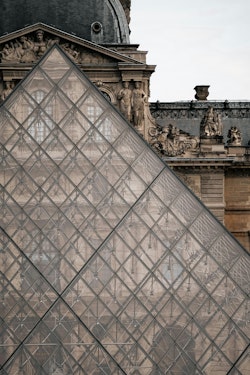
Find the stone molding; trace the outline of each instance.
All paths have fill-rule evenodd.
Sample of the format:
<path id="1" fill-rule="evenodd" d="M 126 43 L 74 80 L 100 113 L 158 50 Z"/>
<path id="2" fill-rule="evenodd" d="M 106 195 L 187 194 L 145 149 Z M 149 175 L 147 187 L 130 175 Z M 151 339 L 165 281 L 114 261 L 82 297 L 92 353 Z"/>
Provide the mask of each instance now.
<path id="1" fill-rule="evenodd" d="M 214 137 L 214 144 L 220 144 L 226 147 L 224 151 L 229 155 L 239 157 L 249 154 L 248 148 L 250 147 L 250 101 L 219 101 L 192 101 L 190 102 L 150 103 L 150 109 L 152 117 L 159 126 L 164 127 L 171 123 L 183 131 L 195 136 L 201 137 L 202 144 L 207 144 L 212 145 L 211 137 Z M 215 153 L 215 146 L 213 150 Z M 238 149 L 242 147 L 241 151 Z"/>
<path id="2" fill-rule="evenodd" d="M 138 61 L 129 56 L 132 51 L 137 52 L 138 45 L 124 45 L 123 48 L 118 50 L 102 46 L 65 33 L 52 27 L 39 23 L 0 38 L 0 99 L 3 101 L 10 95 L 16 85 L 42 56 L 55 44 L 59 45 L 71 60 L 82 70 L 87 74 L 89 78 L 100 90 L 108 100 L 121 110 L 121 100 L 119 96 L 124 82 L 129 82 L 131 93 L 130 104 L 131 118 L 122 111 L 129 122 L 134 125 L 138 132 L 147 139 L 147 129 L 155 123 L 151 116 L 148 103 L 150 77 L 156 66 L 147 65 L 142 57 L 143 62 Z M 146 52 L 139 52 L 143 54 L 146 56 Z"/>
<path id="3" fill-rule="evenodd" d="M 199 102 L 192 101 L 188 102 L 184 102 L 162 103 L 157 102 L 153 103 L 150 103 L 150 108 L 152 116 L 156 119 L 165 119 L 169 118 L 174 119 L 198 119 L 204 116 L 209 106 L 211 106 L 224 118 L 250 118 L 250 101 L 239 102 L 227 101 L 223 101 L 219 102 L 215 101 L 209 101 Z"/>
<path id="4" fill-rule="evenodd" d="M 147 71 L 150 77 L 156 66 L 149 66 L 145 64 L 145 60 L 146 52 L 138 51 L 138 45 L 124 45 L 123 48 L 108 48 L 70 34 L 66 33 L 51 26 L 39 23 L 0 37 L 0 66 L 2 70 L 14 64 L 18 64 L 20 68 L 27 65 L 32 66 L 53 44 L 57 43 L 68 55 L 75 63 L 86 66 L 88 65 L 95 66 L 100 70 L 100 64 L 116 65 L 120 72 L 128 71 L 128 75 L 135 74 L 142 78 L 146 74 L 142 71 Z M 142 62 L 129 55 L 138 56 L 144 61 Z M 36 39 L 39 32 L 42 35 L 40 41 Z"/>

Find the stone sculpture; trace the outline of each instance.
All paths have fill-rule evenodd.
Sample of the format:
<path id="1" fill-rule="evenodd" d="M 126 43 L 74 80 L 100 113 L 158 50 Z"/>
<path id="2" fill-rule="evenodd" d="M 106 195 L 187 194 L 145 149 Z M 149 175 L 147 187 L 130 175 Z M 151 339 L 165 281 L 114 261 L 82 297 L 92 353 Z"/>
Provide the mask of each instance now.
<path id="1" fill-rule="evenodd" d="M 229 129 L 227 137 L 228 135 L 229 140 L 227 141 L 228 145 L 235 146 L 241 146 L 242 142 L 242 138 L 240 130 L 235 126 L 233 126 Z"/>
<path id="2" fill-rule="evenodd" d="M 146 100 L 147 98 L 145 93 L 141 87 L 141 82 L 135 82 L 135 87 L 132 93 L 132 115 L 133 123 L 136 128 L 140 128 L 143 124 L 144 118 L 144 111 Z"/>
<path id="3" fill-rule="evenodd" d="M 124 81 L 123 83 L 123 87 L 118 94 L 118 96 L 117 97 L 120 103 L 120 110 L 122 114 L 126 117 L 129 122 L 131 122 L 131 107 L 132 91 L 129 87 L 129 83 L 128 81 Z"/>
<path id="4" fill-rule="evenodd" d="M 197 137 L 192 137 L 188 134 L 180 131 L 176 126 L 170 124 L 167 126 L 161 127 L 158 125 L 149 129 L 149 134 L 151 138 L 150 144 L 161 154 L 170 157 L 172 157 L 184 154 L 188 150 L 194 150 L 198 147 L 199 143 Z"/>
<path id="5" fill-rule="evenodd" d="M 217 114 L 212 107 L 209 107 L 206 114 L 203 119 L 201 123 L 201 136 L 204 137 L 210 137 L 221 136 L 222 134 L 222 123 L 220 115 Z"/>
<path id="6" fill-rule="evenodd" d="M 5 87 L 2 92 L 1 95 L 1 99 L 2 101 L 6 99 L 10 94 L 13 91 L 14 85 L 15 84 L 10 81 L 6 81 L 5 83 Z"/>
<path id="7" fill-rule="evenodd" d="M 80 62 L 80 52 L 73 43 L 69 43 L 62 41 L 59 37 L 51 38 L 49 36 L 45 37 L 43 30 L 37 30 L 35 34 L 24 35 L 17 39 L 5 44 L 0 52 L 1 62 L 13 62 L 30 63 L 35 62 L 53 45 L 57 43 L 61 45 L 61 47 L 69 57 L 77 63 Z"/>

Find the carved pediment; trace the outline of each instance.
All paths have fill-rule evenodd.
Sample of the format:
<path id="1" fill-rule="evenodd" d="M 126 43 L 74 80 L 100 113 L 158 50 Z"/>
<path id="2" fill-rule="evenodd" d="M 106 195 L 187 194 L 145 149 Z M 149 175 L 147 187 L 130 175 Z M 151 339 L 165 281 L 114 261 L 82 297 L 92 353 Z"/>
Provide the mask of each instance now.
<path id="1" fill-rule="evenodd" d="M 78 64 L 98 64 L 125 63 L 139 64 L 141 63 L 127 56 L 99 45 L 66 33 L 52 27 L 42 24 L 35 24 L 37 25 L 30 26 L 18 31 L 4 36 L 0 38 L 0 63 L 5 64 L 23 63 L 30 64 L 34 63 L 54 44 L 58 44 L 73 61 Z"/>

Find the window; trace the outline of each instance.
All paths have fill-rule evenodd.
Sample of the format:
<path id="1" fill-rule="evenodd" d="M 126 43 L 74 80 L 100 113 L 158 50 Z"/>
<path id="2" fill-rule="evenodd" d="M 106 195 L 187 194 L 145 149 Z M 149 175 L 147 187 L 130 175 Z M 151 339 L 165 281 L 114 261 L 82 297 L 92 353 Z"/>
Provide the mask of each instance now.
<path id="1" fill-rule="evenodd" d="M 88 119 L 93 123 L 98 119 L 103 112 L 103 110 L 94 99 L 93 97 L 88 97 L 84 104 L 86 105 L 87 112 L 86 114 Z"/>
<path id="2" fill-rule="evenodd" d="M 107 118 L 98 126 L 98 131 L 108 140 L 112 139 L 111 138 L 112 132 L 111 134 L 112 125 L 111 121 Z M 103 137 L 102 139 L 101 135 L 97 134 L 96 137 L 96 141 L 102 141 Z"/>
<path id="3" fill-rule="evenodd" d="M 31 136 L 39 143 L 42 143 L 46 138 L 49 134 L 53 128 L 53 122 L 51 118 L 53 113 L 53 107 L 51 102 L 49 102 L 46 107 L 46 109 L 44 112 L 39 106 L 33 111 L 30 110 L 30 115 L 28 123 L 29 124 L 28 131 Z M 32 97 L 36 100 L 36 102 L 40 104 L 43 100 L 45 97 L 45 92 L 41 90 L 38 90 L 32 93 Z"/>

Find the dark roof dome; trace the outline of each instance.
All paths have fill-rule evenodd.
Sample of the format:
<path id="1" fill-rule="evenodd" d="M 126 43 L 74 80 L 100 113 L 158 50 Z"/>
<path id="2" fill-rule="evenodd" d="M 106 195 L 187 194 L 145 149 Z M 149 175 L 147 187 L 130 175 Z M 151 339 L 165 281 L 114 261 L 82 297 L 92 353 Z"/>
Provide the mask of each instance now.
<path id="1" fill-rule="evenodd" d="M 88 40 L 99 43 L 129 43 L 129 31 L 128 22 L 125 13 L 124 8 L 119 0 L 43 0 L 39 1 L 31 0 L 1 0 L 0 25 L 0 36 L 21 29 L 26 26 L 41 22 L 42 23 L 53 26 L 61 30 L 71 33 Z"/>

